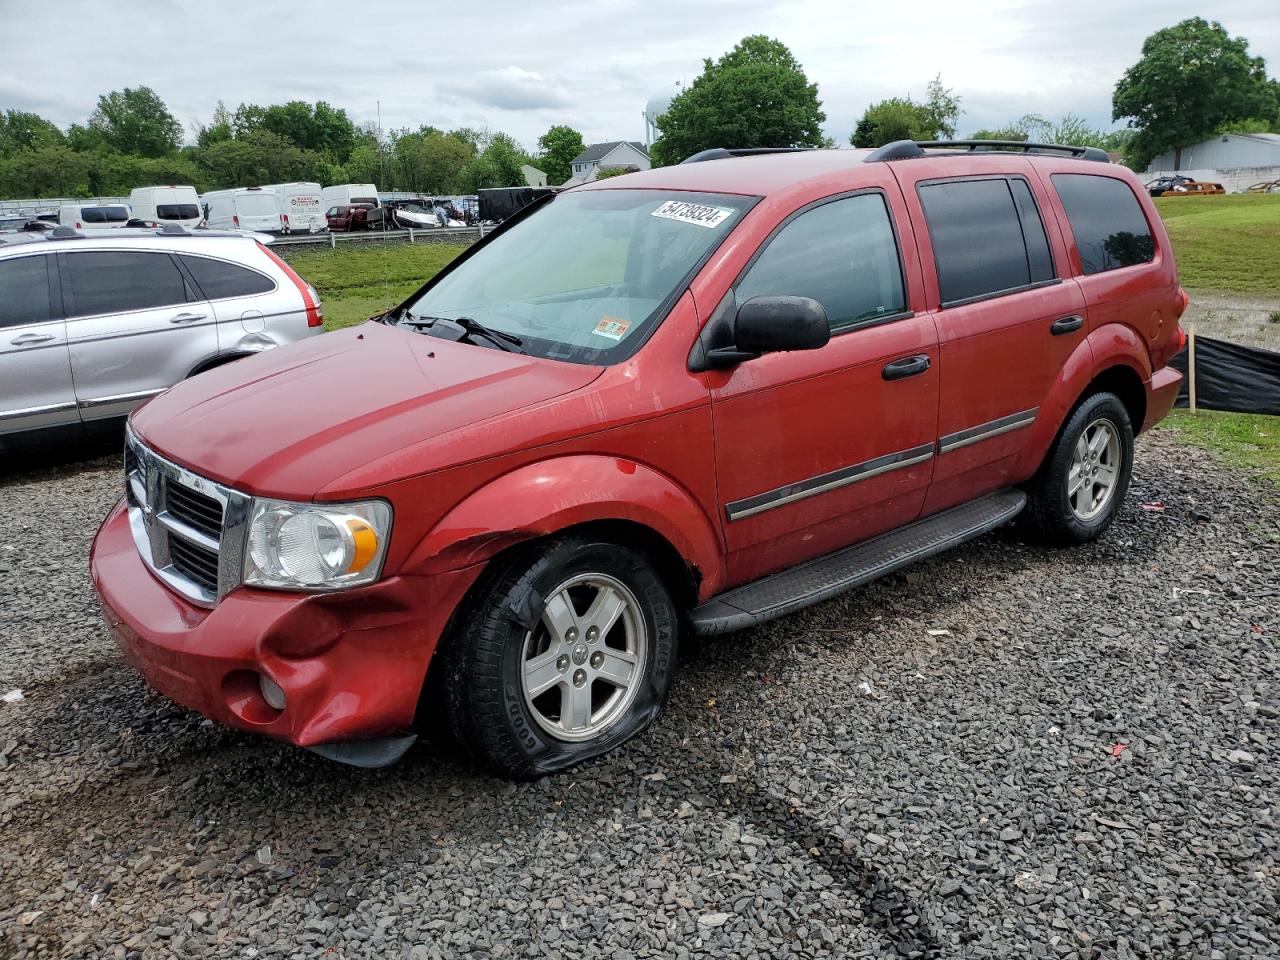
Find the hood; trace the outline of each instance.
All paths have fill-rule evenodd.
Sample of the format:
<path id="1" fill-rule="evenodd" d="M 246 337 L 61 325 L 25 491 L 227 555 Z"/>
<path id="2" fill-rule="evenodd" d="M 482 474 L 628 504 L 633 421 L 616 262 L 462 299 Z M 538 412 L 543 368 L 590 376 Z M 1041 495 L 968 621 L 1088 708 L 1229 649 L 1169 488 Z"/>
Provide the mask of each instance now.
<path id="1" fill-rule="evenodd" d="M 135 433 L 153 449 L 200 474 L 251 494 L 306 500 L 355 467 L 387 456 L 405 447 L 582 388 L 600 375 L 601 368 L 535 358 L 469 344 L 455 343 L 377 323 L 367 323 L 262 353 L 218 368 L 176 385 L 135 412 L 131 421 Z M 437 467 L 453 464 L 443 443 Z"/>

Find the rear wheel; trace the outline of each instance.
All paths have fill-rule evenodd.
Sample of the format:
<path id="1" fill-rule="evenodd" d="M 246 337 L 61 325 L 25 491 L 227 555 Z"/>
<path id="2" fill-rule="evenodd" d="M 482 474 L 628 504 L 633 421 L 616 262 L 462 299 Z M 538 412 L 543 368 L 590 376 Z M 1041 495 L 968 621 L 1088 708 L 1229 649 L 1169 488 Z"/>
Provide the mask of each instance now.
<path id="1" fill-rule="evenodd" d="M 1129 484 L 1133 459 L 1133 430 L 1125 407 L 1118 397 L 1108 391 L 1090 395 L 1079 404 L 1065 423 L 1039 472 L 1028 486 L 1028 505 L 1024 515 L 1024 526 L 1036 538 L 1046 542 L 1066 545 L 1083 543 L 1097 538 L 1111 525 Z"/>
<path id="2" fill-rule="evenodd" d="M 518 554 L 485 576 L 446 639 L 442 683 L 434 689 L 444 700 L 451 729 L 464 747 L 507 776 L 528 778 L 559 770 L 609 751 L 647 727 L 660 713 L 675 669 L 678 621 L 667 587 L 643 554 L 618 544 L 581 537 L 565 537 L 534 553 Z"/>

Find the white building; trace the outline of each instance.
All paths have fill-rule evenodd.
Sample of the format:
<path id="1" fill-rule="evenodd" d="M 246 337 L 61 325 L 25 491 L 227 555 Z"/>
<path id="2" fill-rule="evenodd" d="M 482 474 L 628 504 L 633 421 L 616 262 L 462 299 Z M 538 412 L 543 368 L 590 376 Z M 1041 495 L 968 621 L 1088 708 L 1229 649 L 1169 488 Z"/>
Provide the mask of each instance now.
<path id="1" fill-rule="evenodd" d="M 1154 158 L 1144 174 L 1146 179 L 1179 174 L 1197 179 L 1222 183 L 1228 192 L 1242 192 L 1255 183 L 1280 179 L 1280 134 L 1259 133 L 1255 134 L 1221 134 L 1199 143 L 1168 152 Z"/>
<path id="2" fill-rule="evenodd" d="M 600 169 L 607 167 L 632 167 L 638 170 L 648 170 L 651 166 L 649 156 L 643 144 L 635 141 L 613 141 L 588 145 L 571 163 L 571 176 L 562 186 L 569 187 L 595 180 Z"/>

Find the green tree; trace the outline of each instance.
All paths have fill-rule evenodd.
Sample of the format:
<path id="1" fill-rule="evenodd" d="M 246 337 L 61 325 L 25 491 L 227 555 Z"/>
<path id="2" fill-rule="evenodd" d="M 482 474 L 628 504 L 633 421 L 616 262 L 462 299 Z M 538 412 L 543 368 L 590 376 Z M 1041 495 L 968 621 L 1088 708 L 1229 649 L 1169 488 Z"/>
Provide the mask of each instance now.
<path id="1" fill-rule="evenodd" d="M 547 182 L 553 184 L 561 184 L 571 176 L 571 162 L 584 148 L 584 143 L 581 133 L 565 125 L 557 125 L 552 127 L 538 139 L 538 146 L 541 152 L 536 165 L 547 174 Z"/>
<path id="2" fill-rule="evenodd" d="M 382 159 L 377 147 L 368 143 L 362 143 L 354 148 L 349 158 L 343 165 L 348 180 L 345 182 L 360 183 L 371 183 L 378 184 L 382 167 Z"/>
<path id="3" fill-rule="evenodd" d="M 1248 41 L 1242 37 L 1232 38 L 1221 24 L 1195 17 L 1155 32 L 1144 41 L 1141 58 L 1117 82 L 1113 96 L 1113 120 L 1125 120 L 1138 132 L 1131 142 L 1127 160 L 1138 169 L 1145 168 L 1156 155 L 1173 150 L 1175 169 L 1181 166 L 1181 149 L 1211 136 L 1225 124 L 1255 119 L 1274 121 L 1280 109 L 1276 83 L 1267 79 L 1264 59 L 1248 55 Z"/>
<path id="4" fill-rule="evenodd" d="M 55 125 L 34 113 L 10 109 L 0 115 L 0 157 L 8 157 L 21 150 L 65 144 L 65 137 Z"/>
<path id="5" fill-rule="evenodd" d="M 241 103 L 235 111 L 232 117 L 232 128 L 233 136 L 238 139 L 243 137 L 254 130 L 261 128 L 264 124 L 266 109 L 258 105 Z"/>
<path id="6" fill-rule="evenodd" d="M 856 147 L 876 147 L 899 140 L 933 140 L 954 138 L 956 131 L 956 123 L 961 113 L 959 97 L 950 89 L 943 86 L 939 75 L 928 83 L 926 100 L 919 104 L 909 97 L 885 99 L 869 106 L 855 127 L 849 141 Z"/>
<path id="7" fill-rule="evenodd" d="M 89 177 L 93 159 L 90 155 L 78 153 L 66 146 L 57 144 L 20 150 L 7 159 L 0 159 L 0 195 L 12 198 L 90 196 Z"/>
<path id="8" fill-rule="evenodd" d="M 223 102 L 219 100 L 216 105 L 210 124 L 200 124 L 196 131 L 197 146 L 202 147 L 232 139 L 234 135 L 233 120 L 232 115 Z"/>
<path id="9" fill-rule="evenodd" d="M 651 148 L 651 158 L 656 166 L 678 163 L 691 154 L 713 147 L 762 147 L 821 146 L 826 143 L 820 127 L 826 118 L 817 95 L 817 84 L 811 83 L 785 44 L 761 35 L 748 36 L 717 61 L 705 59 L 703 72 L 674 100 L 668 110 L 657 122 L 661 135 Z"/>
<path id="10" fill-rule="evenodd" d="M 182 127 L 156 93 L 148 87 L 142 86 L 112 92 L 99 97 L 97 108 L 89 119 L 89 127 L 100 135 L 108 146 L 120 152 L 148 157 L 160 157 L 175 154 L 182 141 Z"/>

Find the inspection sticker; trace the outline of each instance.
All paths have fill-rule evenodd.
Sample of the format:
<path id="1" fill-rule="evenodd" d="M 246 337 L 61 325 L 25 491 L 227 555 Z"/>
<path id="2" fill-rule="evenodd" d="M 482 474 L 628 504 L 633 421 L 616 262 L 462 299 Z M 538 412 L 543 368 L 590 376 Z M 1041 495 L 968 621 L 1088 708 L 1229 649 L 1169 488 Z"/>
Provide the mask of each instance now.
<path id="1" fill-rule="evenodd" d="M 619 342 L 629 329 L 630 321 L 605 315 L 597 324 L 592 332 L 597 335 L 605 337 Z"/>
<path id="2" fill-rule="evenodd" d="M 663 218 L 710 228 L 716 227 L 733 213 L 731 209 L 671 200 L 663 203 L 651 213 L 651 216 Z"/>

